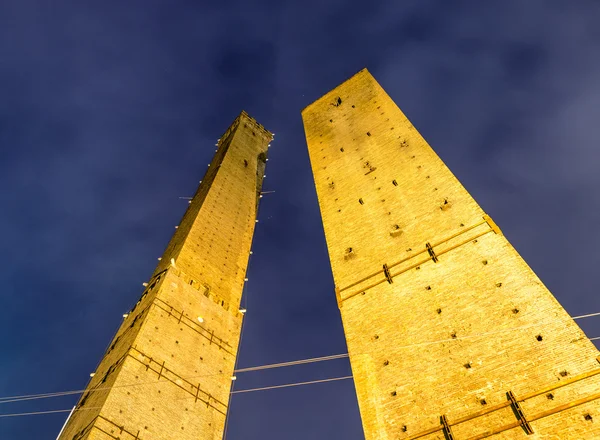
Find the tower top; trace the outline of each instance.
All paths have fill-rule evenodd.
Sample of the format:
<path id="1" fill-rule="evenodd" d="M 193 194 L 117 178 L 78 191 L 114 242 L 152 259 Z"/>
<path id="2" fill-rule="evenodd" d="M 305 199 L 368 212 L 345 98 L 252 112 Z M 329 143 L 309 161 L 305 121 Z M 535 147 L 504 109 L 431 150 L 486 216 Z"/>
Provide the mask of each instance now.
<path id="1" fill-rule="evenodd" d="M 368 75 L 369 77 L 373 78 L 371 74 L 367 68 L 363 68 L 358 72 L 353 75 L 333 89 L 328 92 L 324 95 L 319 98 L 306 106 L 301 112 L 303 114 L 309 110 L 312 106 L 322 101 L 327 101 L 338 92 L 338 91 L 344 84 L 358 76 Z"/>
<path id="2" fill-rule="evenodd" d="M 273 139 L 273 133 L 266 129 L 263 125 L 259 123 L 244 110 L 242 110 L 225 133 L 226 134 L 233 128 L 237 126 L 241 121 L 245 121 L 248 125 L 249 124 L 256 129 L 260 131 L 263 136 L 271 140 Z"/>

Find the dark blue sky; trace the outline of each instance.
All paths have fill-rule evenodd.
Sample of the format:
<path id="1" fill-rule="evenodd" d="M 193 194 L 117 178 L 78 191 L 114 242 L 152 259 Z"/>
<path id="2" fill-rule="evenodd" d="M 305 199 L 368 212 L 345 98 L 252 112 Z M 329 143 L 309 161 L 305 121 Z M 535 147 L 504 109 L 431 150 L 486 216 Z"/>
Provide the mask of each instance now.
<path id="1" fill-rule="evenodd" d="M 349 2 L 344 0 L 264 1 L 104 1 L 100 2 L 4 0 L 0 6 L 0 397 L 83 388 L 123 315 L 134 304 L 188 204 L 177 197 L 192 195 L 214 152 L 214 142 L 243 108 L 276 135 L 267 168 L 264 189 L 277 191 L 262 199 L 247 283 L 247 315 L 239 366 L 243 367 L 346 352 L 299 112 L 302 108 L 362 68 L 368 68 L 572 315 L 600 311 L 597 276 L 600 259 L 600 123 L 600 4 L 596 1 L 419 1 Z M 233 398 L 228 440 L 363 439 L 352 381 L 340 382 L 237 395 Z M 238 389 L 350 374 L 346 359 L 327 363 L 238 375 Z M 0 418 L 0 439 L 54 439 L 67 414 Z M 75 397 L 0 405 L 0 413 L 71 408 Z M 600 317 L 580 322 L 589 337 L 600 336 Z"/>

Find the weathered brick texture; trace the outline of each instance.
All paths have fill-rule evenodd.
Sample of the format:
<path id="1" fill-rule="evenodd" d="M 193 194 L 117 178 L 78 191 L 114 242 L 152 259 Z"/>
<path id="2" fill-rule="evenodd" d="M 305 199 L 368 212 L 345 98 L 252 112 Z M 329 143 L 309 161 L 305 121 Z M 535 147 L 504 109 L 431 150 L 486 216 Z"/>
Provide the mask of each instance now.
<path id="1" fill-rule="evenodd" d="M 139 301 L 125 319 L 95 372 L 60 438 L 64 440 L 96 439 L 187 440 L 218 440 L 222 438 L 243 315 L 239 312 L 239 308 L 254 229 L 268 146 L 273 136 L 243 111 L 219 141 L 216 154 L 184 216 Z"/>
<path id="2" fill-rule="evenodd" d="M 598 351 L 422 137 L 367 70 L 363 70 L 303 110 L 302 114 L 335 284 L 345 332 L 366 440 L 377 440 L 421 438 L 425 440 L 451 438 L 458 440 L 486 438 L 503 439 L 600 439 L 600 401 L 594 398 L 600 391 Z M 516 405 L 511 405 L 506 392 L 513 392 L 534 433 L 528 436 L 519 421 Z M 443 430 L 442 414 L 447 418 L 449 429 Z"/>

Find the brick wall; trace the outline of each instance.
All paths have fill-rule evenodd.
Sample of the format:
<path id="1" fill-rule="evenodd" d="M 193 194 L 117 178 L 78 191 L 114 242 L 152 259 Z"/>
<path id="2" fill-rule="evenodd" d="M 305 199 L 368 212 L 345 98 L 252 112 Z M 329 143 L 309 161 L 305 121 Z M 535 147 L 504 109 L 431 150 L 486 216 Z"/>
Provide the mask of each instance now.
<path id="1" fill-rule="evenodd" d="M 506 406 L 508 390 L 513 392 L 517 399 L 557 385 L 567 384 L 519 403 L 520 408 L 530 420 L 543 412 L 557 409 L 598 392 L 600 380 L 597 350 L 501 233 L 370 74 L 365 69 L 302 111 L 308 146 L 366 439 L 412 439 L 419 434 L 431 430 L 423 439 L 444 439 L 441 416 L 445 414 L 456 439 L 480 438 L 486 430 L 493 438 L 514 439 L 527 437 L 522 427 L 489 433 L 519 420 L 512 407 Z M 534 439 L 600 439 L 600 401 L 595 400 L 531 421 Z M 497 405 L 502 408 L 453 426 L 453 421 L 493 409 Z"/>
<path id="2" fill-rule="evenodd" d="M 243 315 L 239 309 L 255 223 L 268 146 L 273 136 L 243 111 L 218 142 L 217 151 L 196 193 L 139 301 L 127 316 L 104 356 L 60 438 L 64 440 L 97 439 L 218 440 L 222 438 Z"/>

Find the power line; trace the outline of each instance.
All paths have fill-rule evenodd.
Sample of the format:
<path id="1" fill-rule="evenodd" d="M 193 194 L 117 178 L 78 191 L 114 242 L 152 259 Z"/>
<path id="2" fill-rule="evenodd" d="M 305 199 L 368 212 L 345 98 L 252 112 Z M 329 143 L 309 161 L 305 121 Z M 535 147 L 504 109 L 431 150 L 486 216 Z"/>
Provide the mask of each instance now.
<path id="1" fill-rule="evenodd" d="M 268 390 L 306 385 L 312 384 L 329 382 L 343 380 L 348 379 L 352 379 L 354 376 L 346 376 L 342 377 L 338 377 L 312 381 L 292 383 L 288 384 L 279 385 L 264 387 L 248 389 L 234 391 L 230 394 L 246 393 L 251 392 Z"/>
<path id="2" fill-rule="evenodd" d="M 398 346 L 395 348 L 400 349 L 433 344 L 440 342 L 449 342 L 474 338 L 481 336 L 485 336 L 512 331 L 520 330 L 533 327 L 547 325 L 555 322 L 564 321 L 564 318 L 517 327 L 503 329 L 491 332 L 479 333 L 448 339 L 429 341 Z M 234 373 L 240 373 L 270 369 L 333 360 L 348 357 L 348 353 L 299 360 L 239 369 L 234 371 Z M 29 400 L 34 400 L 46 398 L 60 397 L 69 395 L 80 394 L 86 391 L 86 389 L 68 391 L 3 397 L 0 397 L 0 404 Z M 95 391 L 114 388 L 138 386 L 155 384 L 162 381 L 150 381 L 144 383 L 128 384 L 112 387 L 95 388 Z M 577 320 L 591 317 L 600 316 L 600 312 L 595 313 L 570 317 L 570 319 Z M 220 375 L 225 373 L 216 373 L 209 375 L 202 375 L 186 377 L 184 379 L 190 379 Z M 594 338 L 587 338 L 591 341 L 600 339 L 599 336 Z"/>
<path id="3" fill-rule="evenodd" d="M 321 357 L 304 359 L 299 360 L 267 365 L 251 367 L 235 370 L 234 373 L 240 373 L 257 371 L 269 369 L 293 366 L 332 360 L 348 357 L 348 354 L 340 354 Z M 0 404 L 22 401 L 66 396 L 80 394 L 88 390 L 86 389 L 67 391 L 16 396 L 0 397 Z M 112 388 L 117 388 L 135 386 L 150 385 L 166 381 L 154 381 L 132 384 L 119 385 L 111 387 L 103 387 L 95 388 L 94 391 L 108 390 Z M 216 373 L 216 374 L 187 377 L 184 379 L 200 378 L 228 374 L 226 373 Z"/>
<path id="4" fill-rule="evenodd" d="M 330 382 L 350 379 L 354 376 L 344 376 L 312 381 L 292 383 L 273 386 L 240 390 L 231 392 L 231 394 L 244 393 L 291 387 L 308 385 L 313 384 Z M 37 415 L 60 413 L 75 411 L 100 409 L 103 407 L 90 407 L 88 408 L 64 409 L 58 410 L 52 410 L 32 412 L 0 414 L 0 418 L 13 417 Z"/>
<path id="5" fill-rule="evenodd" d="M 103 407 L 90 407 L 88 408 L 83 408 L 56 410 L 39 411 L 35 412 L 15 413 L 0 414 L 0 418 L 13 417 L 25 416 L 36 415 L 49 414 L 69 412 L 73 411 L 90 410 L 100 409 Z"/>
<path id="6" fill-rule="evenodd" d="M 334 360 L 349 357 L 348 353 L 343 353 L 345 354 L 340 354 L 327 356 L 316 358 L 312 358 L 295 361 L 285 362 L 254 367 L 243 368 L 234 371 L 237 373 L 256 371 L 269 369 L 299 365 L 324 361 Z"/>

